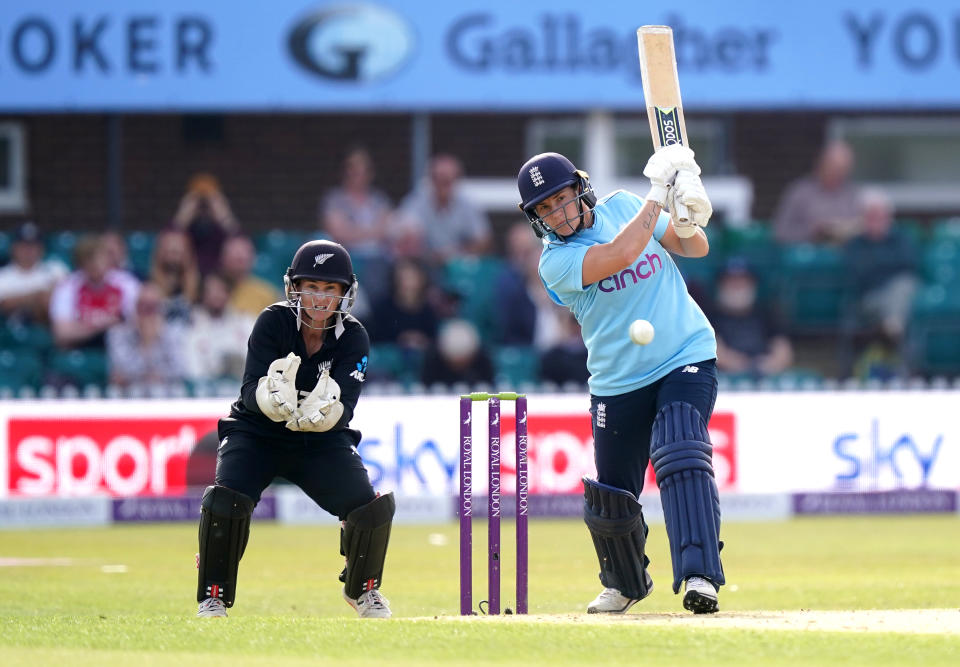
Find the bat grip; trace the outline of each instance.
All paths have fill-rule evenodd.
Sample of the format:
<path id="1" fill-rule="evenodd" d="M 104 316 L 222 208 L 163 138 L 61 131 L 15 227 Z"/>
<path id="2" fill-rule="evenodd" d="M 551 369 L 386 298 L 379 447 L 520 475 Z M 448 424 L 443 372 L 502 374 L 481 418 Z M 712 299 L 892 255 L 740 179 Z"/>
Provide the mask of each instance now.
<path id="1" fill-rule="evenodd" d="M 689 221 L 690 218 L 688 208 L 684 205 L 676 201 L 674 207 L 676 210 L 671 212 L 674 220 L 681 223 L 685 223 Z"/>

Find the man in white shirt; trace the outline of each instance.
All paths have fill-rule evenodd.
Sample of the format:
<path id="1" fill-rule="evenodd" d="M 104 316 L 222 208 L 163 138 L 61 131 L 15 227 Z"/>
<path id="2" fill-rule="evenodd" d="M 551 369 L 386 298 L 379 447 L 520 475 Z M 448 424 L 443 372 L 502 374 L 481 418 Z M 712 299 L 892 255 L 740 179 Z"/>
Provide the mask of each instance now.
<path id="1" fill-rule="evenodd" d="M 47 311 L 51 292 L 55 284 L 68 274 L 68 268 L 56 259 L 43 260 L 44 249 L 39 229 L 34 222 L 25 222 L 19 226 L 14 235 L 11 247 L 11 261 L 0 269 L 0 314 L 8 318 L 19 318 L 36 323 L 47 322 Z"/>

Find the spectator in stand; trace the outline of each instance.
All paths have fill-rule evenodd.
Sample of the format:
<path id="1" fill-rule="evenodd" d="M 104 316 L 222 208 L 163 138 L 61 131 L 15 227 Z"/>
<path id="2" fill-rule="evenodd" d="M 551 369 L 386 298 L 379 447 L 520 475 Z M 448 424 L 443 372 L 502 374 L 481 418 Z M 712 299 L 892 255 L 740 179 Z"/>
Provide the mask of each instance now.
<path id="1" fill-rule="evenodd" d="M 898 351 L 906 328 L 914 295 L 919 284 L 918 269 L 918 251 L 909 237 L 894 226 L 894 207 L 889 197 L 880 189 L 869 189 L 863 192 L 863 210 L 862 233 L 848 242 L 844 248 L 846 264 L 849 270 L 851 293 L 856 306 L 850 311 L 851 320 L 845 323 L 848 340 L 856 336 L 865 336 L 870 342 L 862 358 L 882 359 L 885 368 L 865 369 L 862 363 L 859 373 L 862 377 L 889 377 L 900 373 Z M 866 366 L 878 366 L 868 362 Z"/>
<path id="2" fill-rule="evenodd" d="M 200 172 L 191 178 L 172 221 L 173 228 L 185 231 L 189 236 L 200 271 L 204 274 L 215 271 L 219 263 L 224 244 L 229 237 L 239 232 L 239 224 L 226 197 L 222 191 L 218 179 L 210 173 Z"/>
<path id="3" fill-rule="evenodd" d="M 187 379 L 198 381 L 222 379 L 241 379 L 243 374 L 247 340 L 253 328 L 255 317 L 235 310 L 229 304 L 230 293 L 226 281 L 217 274 L 209 274 L 203 278 L 201 301 L 193 309 L 189 328 L 186 333 L 184 353 Z"/>
<path id="4" fill-rule="evenodd" d="M 506 239 L 506 250 L 507 262 L 495 282 L 497 329 L 497 342 L 507 345 L 531 345 L 545 351 L 565 338 L 565 311 L 556 307 L 542 287 L 538 269 L 543 244 L 531 233 L 529 223 L 517 223 L 509 229 Z"/>
<path id="5" fill-rule="evenodd" d="M 197 300 L 199 290 L 200 272 L 193 251 L 189 236 L 185 232 L 169 228 L 158 235 L 154 245 L 150 270 L 150 281 L 160 290 L 164 300 L 163 310 L 166 320 L 173 324 L 184 326 L 188 324 L 192 307 Z"/>
<path id="6" fill-rule="evenodd" d="M 44 260 L 44 247 L 39 229 L 34 222 L 24 222 L 16 230 L 13 236 L 11 247 L 11 261 L 0 269 L 0 314 L 5 318 L 15 319 L 25 323 L 47 323 L 50 297 L 53 286 L 68 274 L 69 270 L 62 262 L 55 260 Z"/>
<path id="7" fill-rule="evenodd" d="M 494 369 L 492 361 L 481 345 L 479 335 L 474 325 L 467 320 L 456 319 L 448 321 L 442 325 L 436 344 L 430 347 L 425 356 L 422 374 L 422 383 L 427 386 L 438 384 L 452 385 L 457 384 L 465 384 L 473 388 L 483 384 L 492 385 L 494 378 Z"/>
<path id="8" fill-rule="evenodd" d="M 107 333 L 107 347 L 110 383 L 126 388 L 132 385 L 166 385 L 184 380 L 184 366 L 181 355 L 181 338 L 179 330 L 171 325 L 164 317 L 164 295 L 159 287 L 151 283 L 141 285 L 136 301 L 134 317 L 111 328 Z"/>
<path id="9" fill-rule="evenodd" d="M 364 289 L 374 302 L 385 295 L 389 288 L 391 248 L 388 238 L 392 208 L 389 198 L 381 191 L 373 187 L 374 171 L 371 156 L 365 148 L 355 147 L 349 150 L 344 160 L 341 185 L 330 190 L 322 199 L 319 209 L 320 226 L 323 232 L 346 247 L 355 263 L 363 266 Z"/>
<path id="10" fill-rule="evenodd" d="M 757 297 L 758 287 L 757 278 L 745 261 L 739 258 L 730 258 L 717 279 L 715 304 L 709 319 L 715 331 L 717 342 L 717 366 L 720 371 L 730 374 L 743 374 L 755 379 L 780 373 L 788 369 L 793 362 L 793 347 L 789 339 L 780 329 L 773 315 L 758 303 Z"/>
<path id="11" fill-rule="evenodd" d="M 428 178 L 402 201 L 399 212 L 398 228 L 406 233 L 416 230 L 422 238 L 428 257 L 433 264 L 440 265 L 455 256 L 466 255 L 480 256 L 489 251 L 491 240 L 490 224 L 484 212 L 465 196 L 458 185 L 462 176 L 462 167 L 460 161 L 452 155 L 438 154 L 430 161 Z"/>
<path id="12" fill-rule="evenodd" d="M 372 314 L 373 320 L 370 327 L 371 343 L 395 343 L 401 347 L 419 351 L 424 350 L 435 341 L 438 327 L 438 317 L 429 299 L 430 286 L 428 274 L 423 264 L 413 259 L 405 258 L 397 261 L 393 269 L 392 293 L 376 303 Z"/>
<path id="13" fill-rule="evenodd" d="M 105 334 L 108 329 L 133 316 L 139 285 L 132 283 L 111 267 L 108 249 L 102 244 L 99 236 L 91 235 L 79 239 L 74 250 L 74 265 L 78 268 L 54 287 L 50 302 L 50 315 L 55 343 L 62 348 L 83 347 L 105 348 Z"/>
<path id="14" fill-rule="evenodd" d="M 854 162 L 853 151 L 847 143 L 837 140 L 827 144 L 821 153 L 813 173 L 800 179 L 789 185 L 778 206 L 774 219 L 774 235 L 777 241 L 783 243 L 799 243 L 803 242 L 841 244 L 858 234 L 861 217 L 861 200 L 858 188 L 849 181 Z"/>
<path id="15" fill-rule="evenodd" d="M 234 310 L 256 317 L 266 307 L 280 300 L 282 296 L 278 290 L 265 281 L 253 275 L 252 271 L 256 257 L 254 244 L 247 236 L 234 236 L 225 242 L 219 265 L 221 274 L 228 284 L 230 291 L 230 305 Z"/>
<path id="16" fill-rule="evenodd" d="M 561 385 L 569 383 L 575 383 L 587 388 L 587 382 L 590 374 L 587 368 L 587 350 L 582 337 L 580 327 L 574 315 L 569 310 L 557 308 L 562 313 L 561 320 L 563 328 L 563 337 L 541 355 L 540 360 L 540 381 L 551 382 Z"/>

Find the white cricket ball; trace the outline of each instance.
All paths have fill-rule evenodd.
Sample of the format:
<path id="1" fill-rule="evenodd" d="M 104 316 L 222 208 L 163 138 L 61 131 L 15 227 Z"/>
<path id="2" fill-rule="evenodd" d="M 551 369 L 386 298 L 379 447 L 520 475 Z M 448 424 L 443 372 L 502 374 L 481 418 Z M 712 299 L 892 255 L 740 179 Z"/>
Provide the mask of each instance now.
<path id="1" fill-rule="evenodd" d="M 653 340 L 655 332 L 653 325 L 648 321 L 643 319 L 639 319 L 632 322 L 629 328 L 629 336 L 632 342 L 639 345 L 647 345 Z"/>

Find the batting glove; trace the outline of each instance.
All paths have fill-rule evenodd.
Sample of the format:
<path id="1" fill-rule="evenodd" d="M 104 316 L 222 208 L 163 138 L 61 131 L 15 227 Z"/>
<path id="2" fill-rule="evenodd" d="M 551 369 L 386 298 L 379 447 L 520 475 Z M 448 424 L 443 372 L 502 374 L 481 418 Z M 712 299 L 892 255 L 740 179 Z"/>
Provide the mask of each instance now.
<path id="1" fill-rule="evenodd" d="M 657 150 L 649 159 L 642 173 L 651 180 L 651 188 L 645 199 L 657 202 L 662 208 L 667 202 L 667 194 L 679 170 L 683 169 L 699 175 L 700 169 L 694 159 L 694 152 L 687 147 L 679 144 L 674 144 Z"/>
<path id="2" fill-rule="evenodd" d="M 679 170 L 676 175 L 673 185 L 668 193 L 668 208 L 672 214 L 672 222 L 677 236 L 681 238 L 688 238 L 694 235 L 698 227 L 707 227 L 712 213 L 712 205 L 703 186 L 702 181 L 696 173 L 685 170 Z M 684 211 L 684 216 L 678 215 L 680 211 Z"/>

